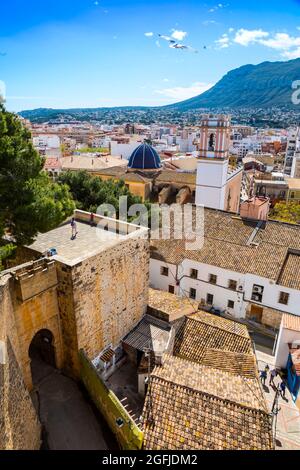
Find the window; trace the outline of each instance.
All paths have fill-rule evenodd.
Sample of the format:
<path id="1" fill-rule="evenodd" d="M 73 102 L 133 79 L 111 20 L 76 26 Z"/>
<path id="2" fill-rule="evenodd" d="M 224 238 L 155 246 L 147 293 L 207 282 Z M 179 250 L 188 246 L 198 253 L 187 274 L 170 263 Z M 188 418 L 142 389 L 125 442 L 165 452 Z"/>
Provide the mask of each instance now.
<path id="1" fill-rule="evenodd" d="M 258 302 L 262 302 L 263 295 L 264 289 L 264 287 L 259 285 L 253 285 L 252 296 L 252 300 Z"/>
<path id="2" fill-rule="evenodd" d="M 166 276 L 168 277 L 169 275 L 169 269 L 166 267 L 162 266 L 161 269 L 161 275 Z"/>
<path id="3" fill-rule="evenodd" d="M 236 291 L 237 289 L 237 281 L 233 280 L 229 280 L 228 286 L 230 290 Z"/>
<path id="4" fill-rule="evenodd" d="M 171 285 L 169 285 L 169 293 L 174 294 L 175 292 L 175 287 Z"/>
<path id="5" fill-rule="evenodd" d="M 196 289 L 192 288 L 190 290 L 190 298 L 195 300 L 196 298 L 196 293 L 197 295 Z"/>
<path id="6" fill-rule="evenodd" d="M 210 294 L 207 294 L 207 296 L 206 301 L 208 305 L 213 305 L 214 296 Z"/>
<path id="7" fill-rule="evenodd" d="M 228 308 L 233 309 L 234 309 L 234 305 L 235 305 L 234 301 L 230 300 L 228 302 Z"/>
<path id="8" fill-rule="evenodd" d="M 284 292 L 280 292 L 279 301 L 279 303 L 284 305 L 288 305 L 289 299 L 289 293 Z"/>
<path id="9" fill-rule="evenodd" d="M 209 143 L 208 150 L 210 151 L 214 151 L 215 149 L 215 134 L 212 133 L 209 138 Z"/>
<path id="10" fill-rule="evenodd" d="M 213 274 L 210 274 L 209 279 L 209 283 L 216 285 L 217 283 L 217 276 Z"/>
<path id="11" fill-rule="evenodd" d="M 190 273 L 190 277 L 194 279 L 197 279 L 198 277 L 198 270 L 194 269 L 191 269 Z"/>

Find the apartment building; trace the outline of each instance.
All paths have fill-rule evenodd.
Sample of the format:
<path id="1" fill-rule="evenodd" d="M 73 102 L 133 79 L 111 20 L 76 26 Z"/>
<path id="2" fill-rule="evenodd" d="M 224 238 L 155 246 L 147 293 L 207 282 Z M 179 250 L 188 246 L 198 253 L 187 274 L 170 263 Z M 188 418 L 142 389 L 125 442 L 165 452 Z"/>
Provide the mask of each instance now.
<path id="1" fill-rule="evenodd" d="M 233 214 L 206 208 L 204 212 L 204 244 L 202 250 L 190 251 L 186 249 L 185 240 L 153 240 L 151 244 L 150 279 L 151 287 L 191 298 L 204 306 L 210 306 L 230 314 L 237 319 L 248 319 L 272 328 L 279 328 L 283 312 L 299 316 L 300 294 L 300 227 L 272 221 L 267 222 L 244 219 Z"/>

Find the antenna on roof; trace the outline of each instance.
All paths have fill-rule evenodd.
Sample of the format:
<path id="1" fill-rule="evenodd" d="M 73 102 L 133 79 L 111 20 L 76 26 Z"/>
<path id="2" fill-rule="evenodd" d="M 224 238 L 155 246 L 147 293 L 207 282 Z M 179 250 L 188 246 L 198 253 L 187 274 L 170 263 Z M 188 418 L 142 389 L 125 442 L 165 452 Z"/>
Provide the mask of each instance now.
<path id="1" fill-rule="evenodd" d="M 151 383 L 151 352 L 150 341 L 148 342 L 149 346 L 144 348 L 144 351 L 145 357 L 148 361 L 148 372 L 147 379 L 148 391 L 147 389 L 148 398 L 146 404 L 146 421 L 148 425 L 153 425 L 154 423 L 153 410 L 152 398 Z"/>

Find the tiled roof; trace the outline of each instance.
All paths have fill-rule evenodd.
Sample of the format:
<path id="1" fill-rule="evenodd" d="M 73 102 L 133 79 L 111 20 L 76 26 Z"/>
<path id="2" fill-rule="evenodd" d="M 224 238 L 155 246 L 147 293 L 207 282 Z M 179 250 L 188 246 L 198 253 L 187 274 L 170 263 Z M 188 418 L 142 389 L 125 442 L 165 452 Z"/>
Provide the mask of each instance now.
<path id="1" fill-rule="evenodd" d="M 124 338 L 123 343 L 142 352 L 145 348 L 149 348 L 153 351 L 157 351 L 161 347 L 164 351 L 168 343 L 170 336 L 171 326 L 167 323 L 154 317 L 146 315 L 135 328 Z"/>
<path id="2" fill-rule="evenodd" d="M 283 328 L 290 329 L 288 330 L 299 331 L 300 333 L 300 317 L 284 313 L 282 319 L 282 324 Z"/>
<path id="3" fill-rule="evenodd" d="M 156 178 L 156 182 L 158 183 L 163 182 L 187 184 L 192 185 L 196 185 L 196 173 L 186 173 L 177 171 L 167 170 L 162 170 L 158 177 Z"/>
<path id="4" fill-rule="evenodd" d="M 206 354 L 207 350 L 216 349 L 225 352 L 248 354 L 253 353 L 251 340 L 245 325 L 234 322 L 203 312 L 187 317 L 179 329 L 176 336 L 174 350 L 175 355 L 193 362 L 202 363 L 203 358 Z"/>
<path id="5" fill-rule="evenodd" d="M 50 169 L 60 169 L 61 167 L 61 163 L 59 159 L 60 158 L 49 157 L 45 159 L 44 169 L 52 170 Z"/>
<path id="6" fill-rule="evenodd" d="M 99 157 L 95 156 L 94 157 L 88 156 L 83 156 L 75 155 L 71 157 L 63 157 L 61 160 L 63 170 L 74 170 L 101 171 L 110 167 L 115 167 L 116 165 L 123 166 L 123 168 L 127 168 L 127 160 L 122 160 L 116 157 L 109 156 L 105 157 L 103 156 Z"/>
<path id="7" fill-rule="evenodd" d="M 290 190 L 300 190 L 300 178 L 285 178 L 288 184 Z"/>
<path id="8" fill-rule="evenodd" d="M 287 257 L 282 271 L 278 279 L 278 284 L 282 286 L 294 289 L 300 290 L 300 251 L 299 254 L 295 254 L 289 253 Z"/>
<path id="9" fill-rule="evenodd" d="M 132 170 L 128 171 L 127 166 L 118 166 L 114 167 L 97 171 L 97 173 L 100 177 L 103 176 L 120 179 L 130 182 L 138 182 L 147 183 L 152 181 L 150 173 L 146 174 L 141 171 L 137 170 L 136 171 Z"/>
<path id="10" fill-rule="evenodd" d="M 257 225 L 256 222 L 250 222 L 226 212 L 205 208 L 204 213 L 204 244 L 202 250 L 186 250 L 186 240 L 174 240 L 172 236 L 170 240 L 151 240 L 151 258 L 172 264 L 179 264 L 186 259 L 194 260 L 206 264 L 241 273 L 250 273 L 277 281 L 287 256 L 289 249 L 300 249 L 300 226 L 287 224 L 271 221 L 259 228 L 251 244 L 248 243 Z M 194 205 L 193 212 L 194 222 L 196 215 L 196 209 Z M 171 230 L 173 225 L 171 222 Z"/>
<path id="11" fill-rule="evenodd" d="M 156 316 L 156 312 L 161 313 L 161 316 L 167 321 L 171 322 L 175 320 L 188 314 L 194 313 L 198 310 L 199 302 L 193 301 L 185 297 L 179 297 L 175 295 L 168 292 L 153 289 L 149 289 L 148 308 L 149 313 Z"/>
<path id="12" fill-rule="evenodd" d="M 216 349 L 207 349 L 201 359 L 201 364 L 211 367 L 215 369 L 219 369 L 239 376 L 251 378 L 257 378 L 256 361 L 254 354 L 249 354 L 237 353 L 226 351 L 226 354 L 224 351 Z"/>
<path id="13" fill-rule="evenodd" d="M 258 380 L 241 377 L 205 366 L 199 365 L 174 357 L 165 355 L 163 366 L 154 368 L 143 412 L 144 440 L 144 448 L 148 450 L 231 450 L 272 450 L 273 446 L 271 423 Z"/>

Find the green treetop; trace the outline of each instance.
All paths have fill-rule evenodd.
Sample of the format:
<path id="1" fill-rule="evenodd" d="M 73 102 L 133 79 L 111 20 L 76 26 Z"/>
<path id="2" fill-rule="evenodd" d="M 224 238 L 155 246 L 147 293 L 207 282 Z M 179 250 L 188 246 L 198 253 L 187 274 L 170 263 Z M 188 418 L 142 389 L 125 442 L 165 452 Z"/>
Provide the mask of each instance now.
<path id="1" fill-rule="evenodd" d="M 300 204 L 297 202 L 291 202 L 287 203 L 285 202 L 281 202 L 276 204 L 270 213 L 270 219 L 278 220 L 278 221 L 295 224 L 300 224 Z"/>

